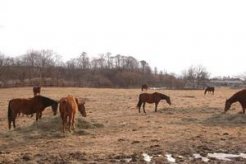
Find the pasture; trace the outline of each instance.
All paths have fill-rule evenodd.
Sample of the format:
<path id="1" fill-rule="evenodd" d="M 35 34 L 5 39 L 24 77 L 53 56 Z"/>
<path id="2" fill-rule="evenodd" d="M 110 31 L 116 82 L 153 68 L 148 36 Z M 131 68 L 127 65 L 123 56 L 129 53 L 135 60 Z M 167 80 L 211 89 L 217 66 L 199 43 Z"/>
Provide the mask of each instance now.
<path id="1" fill-rule="evenodd" d="M 37 123 L 34 116 L 21 116 L 16 118 L 16 129 L 12 130 L 8 130 L 7 110 L 8 100 L 15 98 L 28 98 L 33 96 L 33 92 L 31 87 L 17 88 L 0 89 L 0 163 L 21 163 L 25 162 L 34 163 L 126 163 L 144 163 L 147 159 L 146 154 L 150 156 L 151 162 L 162 163 L 168 163 L 167 156 L 174 158 L 177 163 L 201 163 L 202 159 L 193 154 L 197 154 L 206 158 L 210 153 L 225 153 L 238 154 L 246 152 L 246 115 L 237 113 L 242 111 L 240 104 L 236 103 L 232 105 L 230 110 L 226 114 L 222 114 L 226 98 L 228 98 L 238 90 L 225 88 L 217 88 L 214 95 L 209 94 L 205 95 L 203 90 L 157 90 L 171 97 L 172 104 L 170 107 L 165 100 L 160 101 L 157 112 L 154 112 L 154 104 L 145 104 L 146 115 L 143 112 L 139 113 L 136 107 L 138 100 L 138 95 L 142 93 L 141 89 L 106 89 L 84 88 L 42 88 L 41 95 L 57 100 L 69 94 L 80 98 L 86 101 L 85 106 L 88 117 L 82 117 L 78 111 L 76 114 L 76 126 L 75 131 L 62 133 L 62 121 L 60 117 L 60 113 L 54 116 L 50 107 L 44 110 L 42 117 Z M 246 159 L 242 157 L 234 157 L 232 161 L 240 163 L 245 163 Z M 210 156 L 209 163 L 227 162 Z M 154 90 L 145 91 L 151 94 Z"/>

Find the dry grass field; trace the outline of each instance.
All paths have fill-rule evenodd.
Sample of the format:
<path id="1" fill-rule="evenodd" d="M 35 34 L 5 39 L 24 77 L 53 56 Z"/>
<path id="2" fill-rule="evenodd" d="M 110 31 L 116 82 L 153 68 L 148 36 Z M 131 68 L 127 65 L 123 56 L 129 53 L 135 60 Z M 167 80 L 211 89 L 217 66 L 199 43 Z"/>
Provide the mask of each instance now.
<path id="1" fill-rule="evenodd" d="M 77 111 L 76 116 L 76 127 L 75 131 L 71 132 L 62 133 L 62 125 L 60 115 L 53 116 L 52 110 L 49 107 L 44 110 L 42 119 L 36 122 L 34 117 L 21 116 L 17 118 L 16 123 L 17 129 L 8 130 L 7 119 L 7 109 L 8 101 L 13 98 L 27 98 L 32 97 L 32 87 L 18 88 L 0 89 L 0 163 L 146 163 L 147 157 L 144 158 L 143 153 L 149 154 L 152 163 L 169 163 L 166 155 L 170 155 L 175 159 L 176 163 L 203 163 L 202 159 L 196 158 L 194 154 L 199 154 L 204 157 L 208 157 L 208 153 L 225 153 L 238 154 L 246 152 L 246 116 L 242 114 L 238 114 L 241 110 L 241 106 L 237 103 L 233 104 L 231 108 L 226 114 L 222 114 L 224 107 L 225 100 L 237 91 L 236 89 L 216 88 L 215 95 L 204 95 L 202 90 L 157 90 L 171 97 L 172 104 L 170 107 L 163 99 L 159 104 L 157 112 L 154 112 L 154 104 L 146 104 L 146 115 L 142 112 L 138 113 L 136 106 L 141 89 L 106 89 L 84 88 L 42 88 L 41 95 L 49 97 L 58 100 L 62 97 L 70 94 L 82 98 L 86 100 L 86 104 L 87 118 L 82 117 Z M 229 162 L 238 163 L 245 163 L 246 159 L 242 157 L 232 158 Z M 209 157 L 209 163 L 226 163 L 227 161 Z M 149 94 L 155 90 L 148 90 Z"/>

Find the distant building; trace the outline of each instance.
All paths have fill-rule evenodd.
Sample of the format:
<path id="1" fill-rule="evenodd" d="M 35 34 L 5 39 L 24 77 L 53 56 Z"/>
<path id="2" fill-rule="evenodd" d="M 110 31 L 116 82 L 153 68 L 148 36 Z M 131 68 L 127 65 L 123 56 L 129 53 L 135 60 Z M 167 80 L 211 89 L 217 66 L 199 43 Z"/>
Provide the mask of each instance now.
<path id="1" fill-rule="evenodd" d="M 184 86 L 185 89 L 202 89 L 207 88 L 205 87 L 209 85 L 207 85 L 208 83 L 207 79 L 206 81 L 202 81 L 198 83 L 197 80 L 192 81 L 194 82 L 188 81 L 186 82 Z"/>
<path id="2" fill-rule="evenodd" d="M 233 79 L 211 79 L 209 83 L 209 85 L 214 86 L 226 86 L 235 88 L 239 87 L 243 87 L 244 86 L 244 82 L 240 79 L 237 78 Z"/>
<path id="3" fill-rule="evenodd" d="M 194 82 L 188 81 L 186 82 L 184 88 L 187 89 L 204 89 L 209 86 L 212 87 L 224 87 L 222 86 L 226 87 L 237 88 L 241 88 L 246 86 L 244 82 L 244 81 L 240 80 L 242 79 L 236 78 L 225 78 L 221 79 L 219 78 L 215 78 L 213 79 L 209 79 L 211 80 L 200 82 L 198 85 L 197 81 L 192 81 Z"/>

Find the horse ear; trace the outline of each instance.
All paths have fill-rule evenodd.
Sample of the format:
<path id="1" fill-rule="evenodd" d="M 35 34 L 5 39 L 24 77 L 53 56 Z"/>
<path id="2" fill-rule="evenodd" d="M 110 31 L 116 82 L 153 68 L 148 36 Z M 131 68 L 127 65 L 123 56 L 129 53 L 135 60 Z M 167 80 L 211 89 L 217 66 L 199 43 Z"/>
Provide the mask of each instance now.
<path id="1" fill-rule="evenodd" d="M 75 97 L 75 102 L 76 100 L 77 105 L 79 105 L 79 101 L 78 98 Z"/>

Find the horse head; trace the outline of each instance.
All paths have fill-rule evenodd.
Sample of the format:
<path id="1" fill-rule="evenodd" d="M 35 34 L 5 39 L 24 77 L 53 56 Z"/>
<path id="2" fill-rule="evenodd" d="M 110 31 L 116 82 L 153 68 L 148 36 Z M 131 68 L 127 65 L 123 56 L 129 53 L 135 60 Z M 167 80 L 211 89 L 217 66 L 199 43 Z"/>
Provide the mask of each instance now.
<path id="1" fill-rule="evenodd" d="M 231 104 L 228 100 L 228 98 L 225 103 L 224 112 L 225 113 L 230 109 L 231 105 Z"/>
<path id="2" fill-rule="evenodd" d="M 86 103 L 84 102 L 79 102 L 78 98 L 75 98 L 76 103 L 78 107 L 79 112 L 80 112 L 83 117 L 86 117 L 87 114 L 86 113 L 84 104 Z"/>
<path id="3" fill-rule="evenodd" d="M 85 117 L 87 116 L 84 104 L 86 103 L 84 101 L 83 103 L 79 103 L 78 105 L 78 109 L 82 116 Z"/>
<path id="4" fill-rule="evenodd" d="M 171 100 L 169 96 L 159 93 L 157 93 L 160 97 L 161 99 L 165 99 L 168 104 L 171 105 Z"/>
<path id="5" fill-rule="evenodd" d="M 51 106 L 54 116 L 55 115 L 57 114 L 58 104 L 59 103 L 55 101 Z"/>
<path id="6" fill-rule="evenodd" d="M 169 105 L 171 105 L 171 101 L 169 96 L 167 96 L 166 100 Z"/>

